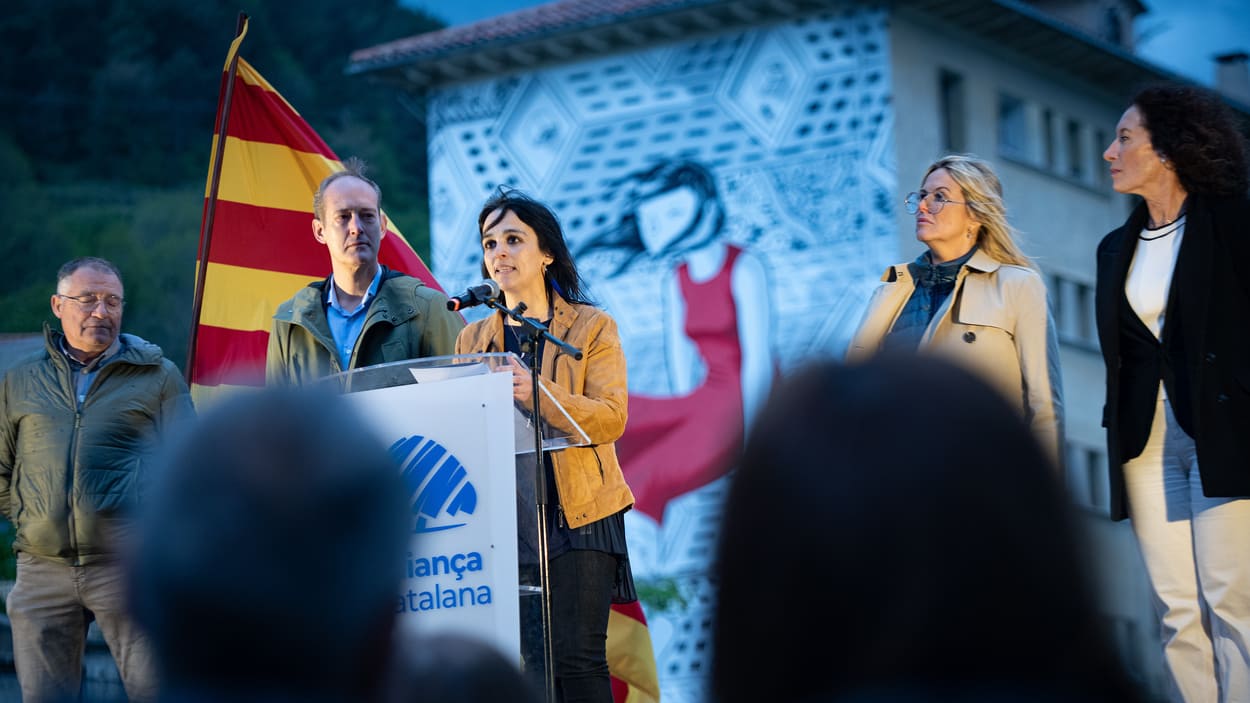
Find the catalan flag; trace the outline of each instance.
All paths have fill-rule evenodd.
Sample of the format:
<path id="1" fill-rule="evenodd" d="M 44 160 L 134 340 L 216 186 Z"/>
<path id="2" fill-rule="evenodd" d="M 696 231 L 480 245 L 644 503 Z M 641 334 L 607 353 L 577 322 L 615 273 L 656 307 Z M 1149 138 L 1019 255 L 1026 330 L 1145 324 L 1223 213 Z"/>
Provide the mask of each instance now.
<path id="1" fill-rule="evenodd" d="M 660 703 L 660 693 L 655 659 L 649 631 L 640 602 L 634 601 L 623 604 L 614 604 L 610 613 L 607 640 L 607 658 L 612 679 L 611 684 L 615 703 Z"/>
<path id="2" fill-rule="evenodd" d="M 223 74 L 204 211 L 199 267 L 206 267 L 188 374 L 197 405 L 231 387 L 263 385 L 265 356 L 272 315 L 278 305 L 312 280 L 328 276 L 330 264 L 325 247 L 312 238 L 312 198 L 322 178 L 344 167 L 336 155 L 290 104 L 247 62 L 239 57 L 233 78 L 229 70 L 247 30 L 246 21 L 230 48 Z M 388 234 L 382 241 L 378 259 L 387 266 L 423 280 L 427 285 L 442 290 L 427 267 L 388 217 Z M 224 138 L 217 192 L 213 199 L 213 175 L 217 169 L 218 141 Z M 223 110 L 229 110 L 225 135 L 220 134 Z"/>
<path id="3" fill-rule="evenodd" d="M 312 280 L 325 278 L 330 266 L 325 248 L 312 237 L 312 197 L 323 177 L 343 168 L 342 162 L 299 114 L 237 51 L 247 31 L 246 20 L 230 48 L 223 73 L 205 202 L 199 266 L 204 275 L 200 308 L 193 339 L 189 378 L 197 406 L 230 389 L 263 385 L 266 350 L 271 318 L 278 305 Z M 640 602 L 612 606 L 608 635 L 608 657 L 615 703 L 658 703 L 660 696 L 654 654 Z M 389 267 L 409 274 L 442 291 L 430 271 L 388 217 L 388 235 L 382 241 L 379 259 Z M 219 151 L 218 144 L 224 138 L 216 195 L 213 186 Z M 222 111 L 228 111 L 225 134 L 221 133 Z M 233 77 L 229 67 L 238 59 Z"/>

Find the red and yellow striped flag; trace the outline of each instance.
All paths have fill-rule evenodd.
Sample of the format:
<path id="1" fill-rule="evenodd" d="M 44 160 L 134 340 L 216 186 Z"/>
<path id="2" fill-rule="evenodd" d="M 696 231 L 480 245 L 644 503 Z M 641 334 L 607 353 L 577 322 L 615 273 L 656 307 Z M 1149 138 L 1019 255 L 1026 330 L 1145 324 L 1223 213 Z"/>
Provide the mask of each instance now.
<path id="1" fill-rule="evenodd" d="M 263 385 L 266 350 L 271 318 L 278 306 L 310 281 L 326 277 L 330 266 L 326 249 L 312 237 L 312 197 L 323 177 L 343 168 L 341 161 L 299 114 L 255 69 L 239 56 L 231 94 L 218 191 L 209 239 L 205 277 L 190 380 L 197 406 L 233 388 Z M 640 603 L 613 605 L 608 631 L 608 657 L 616 703 L 658 703 L 659 688 L 652 646 Z M 378 258 L 387 266 L 423 280 L 428 285 L 442 290 L 427 267 L 388 217 L 388 234 L 382 241 Z M 226 103 L 230 66 L 247 31 L 245 25 L 230 47 L 224 70 L 218 108 L 218 126 Z M 220 134 L 215 133 L 204 210 L 206 220 L 212 207 L 211 186 Z"/>
<path id="2" fill-rule="evenodd" d="M 656 664 L 649 632 L 640 601 L 634 601 L 626 604 L 613 604 L 610 614 L 607 638 L 607 656 L 611 678 L 612 690 L 615 703 L 660 703 L 660 694 Z"/>
<path id="3" fill-rule="evenodd" d="M 232 387 L 263 385 L 265 356 L 272 315 L 280 304 L 312 280 L 328 276 L 330 265 L 325 246 L 315 241 L 311 227 L 313 194 L 324 177 L 343 168 L 341 161 L 300 115 L 254 68 L 239 56 L 233 81 L 214 217 L 208 236 L 207 266 L 190 377 L 193 396 L 199 404 Z M 388 234 L 382 241 L 378 259 L 389 267 L 423 280 L 427 285 L 441 290 L 432 274 L 389 218 Z M 228 53 L 218 106 L 218 126 L 226 103 L 229 68 L 246 33 L 246 23 Z M 211 186 L 220 135 L 215 132 L 204 211 L 206 219 L 212 206 Z"/>

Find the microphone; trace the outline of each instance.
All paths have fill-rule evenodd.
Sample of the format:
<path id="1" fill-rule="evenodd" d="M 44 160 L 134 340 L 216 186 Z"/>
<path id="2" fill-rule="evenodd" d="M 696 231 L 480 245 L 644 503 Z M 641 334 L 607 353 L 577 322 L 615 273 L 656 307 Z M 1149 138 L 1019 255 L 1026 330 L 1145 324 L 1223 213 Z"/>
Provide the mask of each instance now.
<path id="1" fill-rule="evenodd" d="M 471 286 L 461 295 L 450 298 L 447 303 L 447 310 L 455 311 L 480 305 L 497 299 L 500 293 L 500 288 L 496 282 L 488 279 L 481 284 L 475 286 Z"/>

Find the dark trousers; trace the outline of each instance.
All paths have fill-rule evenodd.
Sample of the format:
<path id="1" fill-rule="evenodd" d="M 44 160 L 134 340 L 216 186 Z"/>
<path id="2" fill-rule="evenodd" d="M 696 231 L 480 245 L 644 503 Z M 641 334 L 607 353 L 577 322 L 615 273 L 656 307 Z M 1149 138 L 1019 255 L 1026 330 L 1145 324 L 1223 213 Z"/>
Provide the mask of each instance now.
<path id="1" fill-rule="evenodd" d="M 587 550 L 571 550 L 553 559 L 550 565 L 554 669 L 557 698 L 562 703 L 613 703 L 606 654 L 606 639 L 611 603 L 617 568 L 617 557 L 603 552 Z"/>

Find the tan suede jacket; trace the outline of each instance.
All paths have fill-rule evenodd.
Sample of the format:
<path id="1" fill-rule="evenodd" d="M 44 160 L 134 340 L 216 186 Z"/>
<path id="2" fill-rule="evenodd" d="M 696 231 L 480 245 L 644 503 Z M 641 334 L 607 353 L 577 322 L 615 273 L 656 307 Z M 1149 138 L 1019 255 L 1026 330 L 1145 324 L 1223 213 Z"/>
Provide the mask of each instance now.
<path id="1" fill-rule="evenodd" d="M 569 448 L 551 453 L 560 507 L 568 526 L 578 528 L 633 506 L 634 497 L 625 481 L 613 444 L 623 433 L 627 417 L 627 386 L 626 365 L 615 322 L 608 314 L 591 306 L 570 303 L 553 294 L 554 314 L 549 327 L 552 335 L 584 351 L 583 359 L 579 362 L 552 344 L 545 345 L 539 381 L 588 435 L 591 446 Z M 504 351 L 502 314 L 495 314 L 469 325 L 459 333 L 455 348 L 457 354 Z M 554 426 L 559 427 L 559 420 L 544 412 L 544 417 Z"/>
<path id="2" fill-rule="evenodd" d="M 1047 303 L 1046 288 L 1040 276 L 1030 268 L 1000 263 L 979 249 L 958 273 L 954 290 L 936 313 L 920 343 L 920 348 L 961 364 L 980 375 L 1017 407 L 1057 466 L 1063 465 L 1063 401 L 1057 337 Z M 869 302 L 868 309 L 849 346 L 847 360 L 859 360 L 876 353 L 916 286 L 905 263 L 889 267 Z"/>

